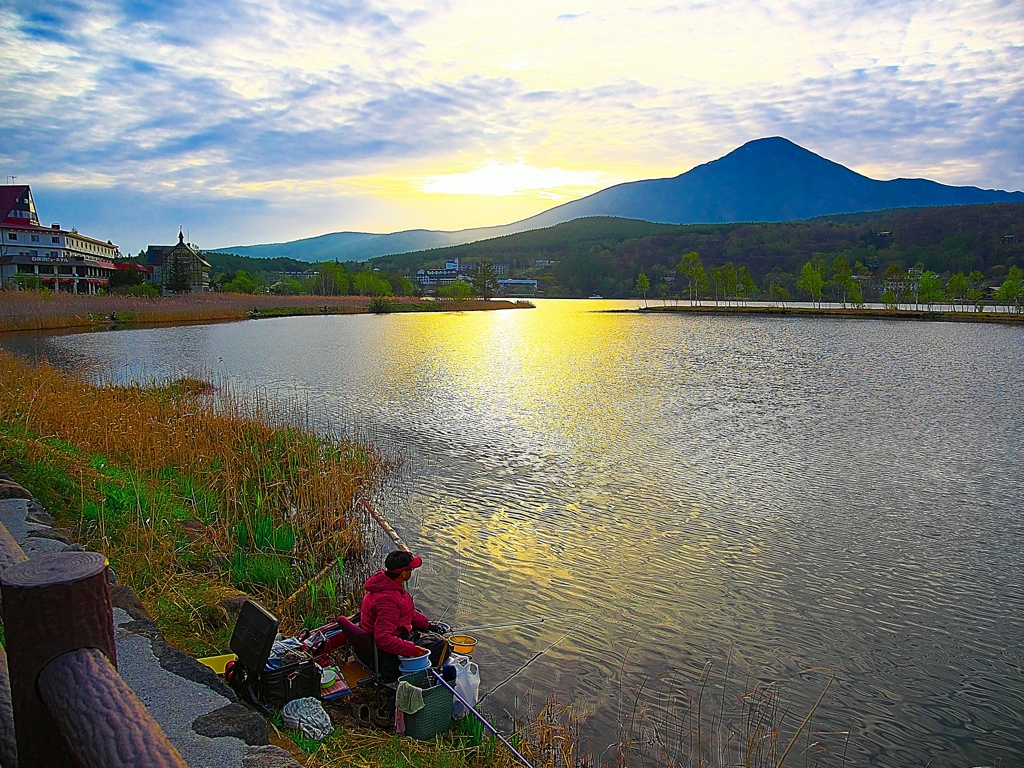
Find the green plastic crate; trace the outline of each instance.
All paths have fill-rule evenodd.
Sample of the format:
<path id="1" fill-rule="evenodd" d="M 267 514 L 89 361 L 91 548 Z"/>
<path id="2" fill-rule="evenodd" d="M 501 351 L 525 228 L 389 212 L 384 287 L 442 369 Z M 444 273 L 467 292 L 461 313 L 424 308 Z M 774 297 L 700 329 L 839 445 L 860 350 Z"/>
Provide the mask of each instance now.
<path id="1" fill-rule="evenodd" d="M 424 689 L 424 708 L 415 713 L 404 715 L 405 735 L 418 740 L 430 740 L 449 729 L 452 718 L 454 695 L 425 670 L 401 676 L 399 680 Z"/>

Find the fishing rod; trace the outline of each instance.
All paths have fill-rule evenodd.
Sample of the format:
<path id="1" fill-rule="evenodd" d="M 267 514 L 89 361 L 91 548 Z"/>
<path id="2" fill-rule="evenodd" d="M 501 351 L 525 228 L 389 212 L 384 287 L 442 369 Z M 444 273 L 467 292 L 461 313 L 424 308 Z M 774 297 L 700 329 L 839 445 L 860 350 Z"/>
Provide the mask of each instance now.
<path id="1" fill-rule="evenodd" d="M 533 768 L 530 762 L 524 758 L 508 740 L 503 736 L 461 695 L 434 669 L 429 669 L 439 683 L 445 686 L 487 729 L 497 737 L 526 768 Z"/>
<path id="2" fill-rule="evenodd" d="M 548 621 L 565 620 L 570 620 L 578 618 L 583 614 L 550 617 L 543 617 L 535 619 L 474 626 L 453 628 L 452 632 L 464 632 L 488 629 L 515 627 L 540 624 Z"/>
<path id="3" fill-rule="evenodd" d="M 543 623 L 549 619 L 546 618 L 541 618 L 537 619 L 503 623 L 453 628 L 452 632 L 460 632 L 477 631 L 487 629 L 503 628 L 533 625 Z"/>
<path id="4" fill-rule="evenodd" d="M 532 664 L 532 663 L 545 654 L 563 640 L 574 633 L 592 619 L 595 614 L 591 613 L 586 616 L 581 622 L 557 639 L 543 650 L 538 652 L 517 670 L 499 683 L 478 699 L 482 702 L 488 696 L 506 684 Z"/>

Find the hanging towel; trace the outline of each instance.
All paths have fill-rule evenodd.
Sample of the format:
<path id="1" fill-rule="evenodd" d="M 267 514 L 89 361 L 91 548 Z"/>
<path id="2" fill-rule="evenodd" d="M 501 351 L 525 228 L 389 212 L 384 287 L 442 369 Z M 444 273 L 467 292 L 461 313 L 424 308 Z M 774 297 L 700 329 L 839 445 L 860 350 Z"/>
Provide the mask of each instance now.
<path id="1" fill-rule="evenodd" d="M 404 734 L 405 732 L 404 714 L 400 708 L 396 707 L 395 712 L 395 734 Z"/>
<path id="2" fill-rule="evenodd" d="M 406 714 L 413 714 L 417 712 L 425 706 L 423 695 L 423 690 L 405 681 L 401 681 L 396 691 L 396 707 Z"/>

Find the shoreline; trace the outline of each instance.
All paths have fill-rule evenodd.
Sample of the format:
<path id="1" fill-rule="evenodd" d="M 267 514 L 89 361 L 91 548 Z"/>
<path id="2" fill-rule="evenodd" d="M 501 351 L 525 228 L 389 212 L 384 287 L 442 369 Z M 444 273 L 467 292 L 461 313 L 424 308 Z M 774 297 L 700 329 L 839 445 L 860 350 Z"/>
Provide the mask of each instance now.
<path id="1" fill-rule="evenodd" d="M 651 306 L 632 309 L 615 309 L 602 311 L 609 313 L 669 314 L 728 315 L 746 315 L 780 317 L 802 316 L 807 317 L 832 317 L 854 319 L 879 319 L 936 322 L 958 322 L 1015 325 L 1024 325 L 1024 313 L 994 312 L 957 312 L 941 310 L 937 311 L 903 309 L 835 308 L 751 306 Z"/>
<path id="2" fill-rule="evenodd" d="M 264 295 L 228 294 L 187 295 L 155 299 L 113 296 L 49 295 L 28 295 L 22 292 L 3 292 L 0 304 L 0 333 L 97 330 L 157 326 L 172 326 L 214 322 L 225 322 L 282 317 L 373 313 L 370 297 L 334 297 L 312 296 L 275 297 Z M 502 299 L 438 300 L 426 301 L 412 297 L 389 297 L 386 308 L 376 313 L 383 314 L 418 312 L 457 312 L 533 308 L 530 302 Z"/>
<path id="3" fill-rule="evenodd" d="M 43 364 L 26 363 L 9 353 L 0 353 L 0 392 L 33 392 L 31 399 L 6 397 L 0 406 L 0 517 L 31 553 L 71 549 L 103 552 L 117 578 L 114 618 L 122 678 L 147 704 L 170 740 L 191 765 L 282 768 L 334 764 L 430 764 L 443 762 L 453 768 L 510 768 L 511 760 L 505 753 L 479 754 L 457 726 L 430 743 L 398 737 L 387 727 L 380 731 L 362 727 L 356 709 L 370 698 L 343 699 L 332 708 L 333 733 L 317 741 L 265 720 L 261 714 L 240 706 L 233 690 L 196 659 L 226 652 L 243 599 L 253 598 L 277 615 L 285 635 L 325 623 L 326 618 L 356 609 L 360 585 L 377 564 L 361 530 L 369 519 L 400 543 L 370 499 L 395 469 L 393 457 L 367 443 L 270 425 L 265 413 L 215 405 L 210 383 L 186 378 L 158 387 L 92 385 Z M 549 731 L 578 745 L 578 726 L 559 709 L 516 726 L 522 750 L 536 759 Z M 26 531 L 32 527 L 51 529 L 47 536 Z"/>

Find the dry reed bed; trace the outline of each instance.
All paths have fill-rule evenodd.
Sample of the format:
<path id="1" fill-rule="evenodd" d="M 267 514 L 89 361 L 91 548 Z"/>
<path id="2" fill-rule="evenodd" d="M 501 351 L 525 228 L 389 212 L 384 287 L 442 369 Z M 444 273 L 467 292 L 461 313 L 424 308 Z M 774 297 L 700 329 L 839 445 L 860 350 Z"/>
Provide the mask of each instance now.
<path id="1" fill-rule="evenodd" d="M 822 731 L 814 727 L 815 717 L 835 678 L 834 670 L 819 668 L 803 670 L 800 677 L 813 674 L 824 680 L 817 699 L 808 712 L 792 712 L 783 699 L 781 684 L 777 681 L 750 681 L 750 670 L 741 685 L 730 684 L 731 654 L 725 668 L 725 677 L 712 686 L 710 679 L 714 663 L 709 661 L 693 686 L 683 686 L 667 672 L 654 680 L 645 678 L 634 695 L 633 707 L 619 713 L 619 740 L 614 746 L 615 763 L 618 768 L 649 764 L 671 768 L 707 767 L 712 768 L 779 768 L 800 763 L 807 768 L 845 768 L 850 731 Z M 641 701 L 648 682 L 659 682 L 661 689 L 656 701 Z"/>
<path id="2" fill-rule="evenodd" d="M 368 446 L 319 437 L 306 430 L 277 426 L 264 400 L 247 401 L 227 391 L 214 394 L 212 384 L 187 379 L 162 387 L 93 385 L 45 365 L 33 365 L 0 352 L 0 462 L 38 476 L 62 488 L 63 508 L 50 510 L 62 524 L 74 528 L 82 544 L 107 552 L 123 583 L 134 586 L 151 612 L 192 623 L 192 633 L 217 646 L 204 622 L 216 617 L 215 600 L 242 588 L 279 612 L 286 630 L 344 608 L 348 599 L 336 588 L 342 575 L 358 582 L 357 565 L 364 553 L 359 499 L 372 497 L 388 480 L 394 461 Z"/>
<path id="3" fill-rule="evenodd" d="M 0 295 L 0 331 L 39 330 L 93 326 L 100 324 L 113 313 L 122 317 L 122 321 L 141 323 L 170 323 L 203 320 L 246 319 L 253 308 L 266 309 L 287 306 L 310 308 L 329 307 L 334 311 L 364 311 L 369 302 L 368 297 L 348 296 L 333 297 L 311 296 L 297 296 L 289 297 L 219 293 L 188 294 L 155 299 L 117 295 L 97 296 L 26 291 L 2 291 Z"/>
<path id="4" fill-rule="evenodd" d="M 255 308 L 264 314 L 320 314 L 326 309 L 331 314 L 366 312 L 371 300 L 368 296 L 283 296 L 218 293 L 189 294 L 155 299 L 117 295 L 95 296 L 27 291 L 0 291 L 0 332 L 108 326 L 112 313 L 121 323 L 144 324 L 171 324 L 183 322 L 248 319 Z M 413 297 L 392 297 L 387 300 L 407 311 L 462 311 L 511 308 L 524 305 L 506 301 L 489 301 L 478 300 L 425 302 Z"/>
<path id="5" fill-rule="evenodd" d="M 315 747 L 306 762 L 307 768 L 337 768 L 352 766 L 382 768 L 523 768 L 521 763 L 493 737 L 484 735 L 479 746 L 471 746 L 472 741 L 461 737 L 457 724 L 450 733 L 432 741 L 416 741 L 376 730 L 339 730 Z M 573 705 L 565 705 L 551 698 L 535 712 L 531 712 L 518 719 L 513 732 L 507 736 L 534 768 L 592 768 L 592 757 L 578 753 L 580 732 L 588 713 Z M 466 724 L 472 724 L 473 716 L 467 716 Z"/>

